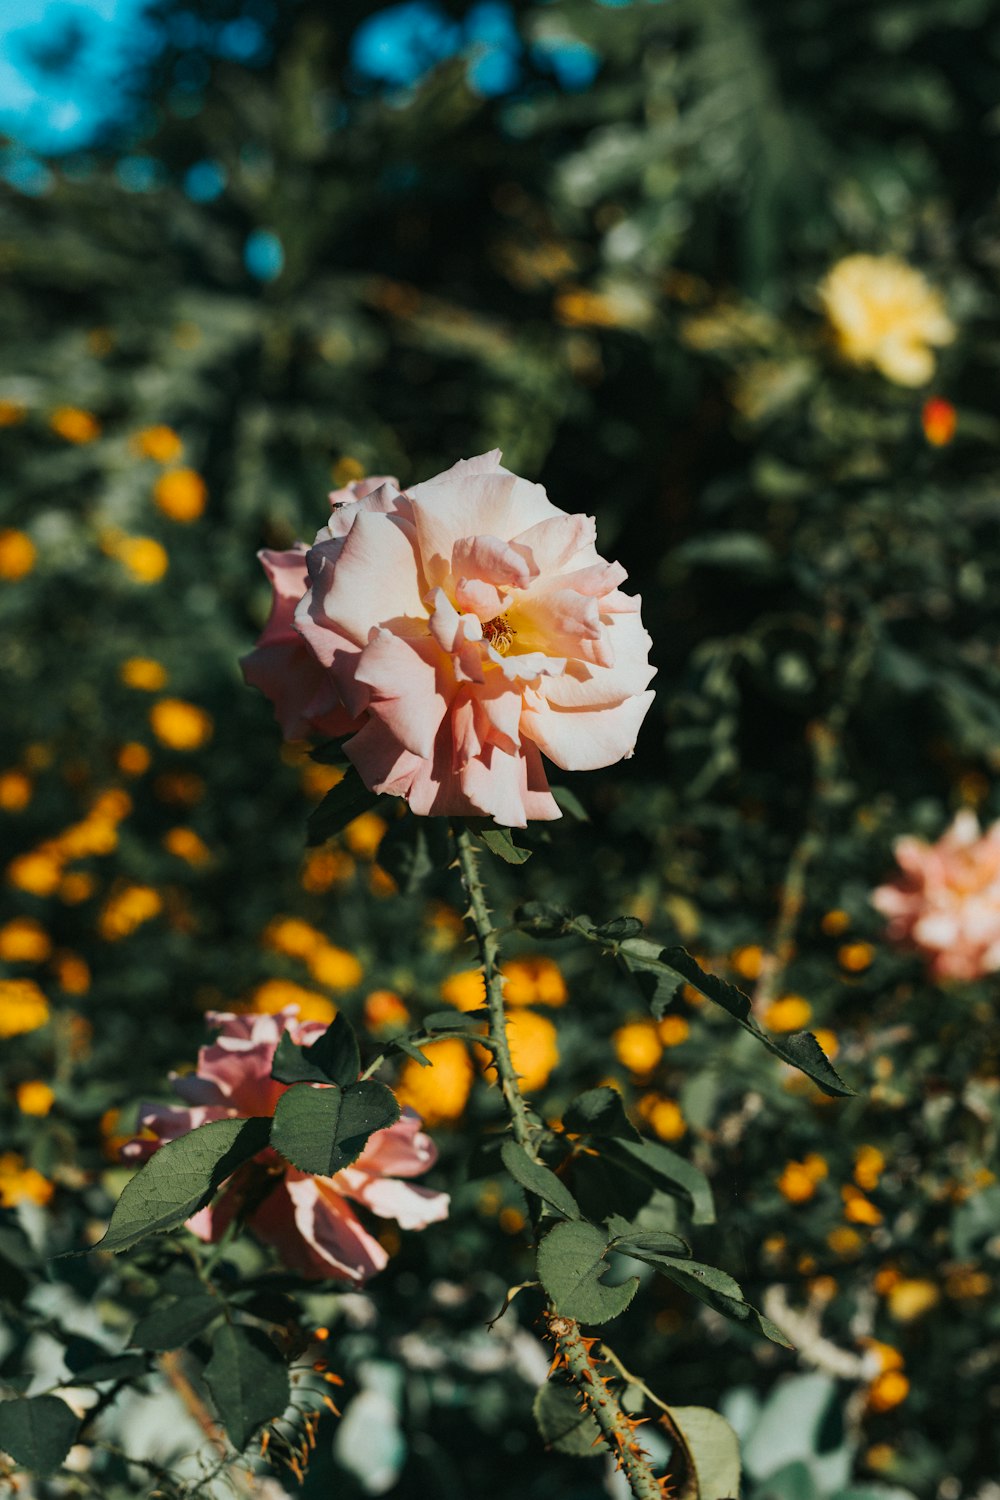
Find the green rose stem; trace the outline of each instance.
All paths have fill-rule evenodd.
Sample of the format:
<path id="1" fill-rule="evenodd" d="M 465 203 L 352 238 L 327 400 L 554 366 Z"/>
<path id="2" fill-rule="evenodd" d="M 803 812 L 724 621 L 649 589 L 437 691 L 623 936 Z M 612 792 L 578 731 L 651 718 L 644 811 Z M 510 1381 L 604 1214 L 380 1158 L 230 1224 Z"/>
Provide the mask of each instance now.
<path id="1" fill-rule="evenodd" d="M 538 1159 L 537 1136 L 542 1128 L 525 1101 L 511 1056 L 503 996 L 503 979 L 499 965 L 499 936 L 493 925 L 478 862 L 478 851 L 471 832 L 463 823 L 452 824 L 457 846 L 457 861 L 468 903 L 466 915 L 476 939 L 485 980 L 490 1039 L 499 1084 L 510 1118 L 514 1138 L 534 1160 Z M 597 1375 L 589 1353 L 592 1341 L 583 1337 L 576 1320 L 562 1316 L 550 1301 L 548 1305 L 548 1324 L 559 1357 L 585 1406 L 593 1414 L 608 1445 L 625 1473 L 635 1500 L 662 1500 L 663 1491 L 634 1435 L 635 1422 L 624 1413 L 612 1391 Z"/>

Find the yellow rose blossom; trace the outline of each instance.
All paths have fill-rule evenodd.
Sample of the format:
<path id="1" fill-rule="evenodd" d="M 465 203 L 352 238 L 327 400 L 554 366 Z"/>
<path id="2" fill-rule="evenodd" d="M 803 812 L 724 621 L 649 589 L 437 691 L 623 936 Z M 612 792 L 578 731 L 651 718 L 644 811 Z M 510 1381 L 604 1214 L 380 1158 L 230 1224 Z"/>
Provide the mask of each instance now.
<path id="1" fill-rule="evenodd" d="M 58 887 L 62 873 L 62 861 L 50 850 L 39 849 L 17 856 L 7 865 L 6 876 L 8 882 L 18 888 L 31 894 L 43 897 L 51 895 Z"/>
<path id="2" fill-rule="evenodd" d="M 549 957 L 532 955 L 512 959 L 500 967 L 505 979 L 504 1000 L 511 1005 L 539 1004 L 556 1007 L 564 1004 L 569 996 L 565 980 L 557 964 Z"/>
<path id="3" fill-rule="evenodd" d="M 36 547 L 30 537 L 22 531 L 8 528 L 0 531 L 0 579 L 8 581 L 16 581 L 30 573 L 34 567 L 37 555 Z"/>
<path id="4" fill-rule="evenodd" d="M 823 916 L 820 923 L 823 933 L 829 936 L 840 936 L 850 927 L 850 918 L 848 913 L 841 909 L 832 909 Z"/>
<path id="5" fill-rule="evenodd" d="M 774 1000 L 764 1011 L 762 1017 L 764 1024 L 772 1031 L 779 1033 L 787 1033 L 797 1031 L 805 1027 L 811 1019 L 812 1009 L 808 1001 L 803 997 L 796 995 L 789 995 Z"/>
<path id="6" fill-rule="evenodd" d="M 62 406 L 53 411 L 49 419 L 49 426 L 57 435 L 69 442 L 82 445 L 94 441 L 100 436 L 101 430 L 100 424 L 93 414 L 81 409 L 69 406 Z"/>
<path id="7" fill-rule="evenodd" d="M 195 830 L 185 827 L 175 827 L 165 833 L 162 840 L 163 846 L 173 856 L 182 860 L 193 868 L 203 866 L 211 862 L 212 856 L 211 851 Z"/>
<path id="8" fill-rule="evenodd" d="M 935 358 L 932 349 L 952 343 L 956 330 L 945 310 L 943 299 L 920 272 L 895 256 L 855 254 L 838 261 L 818 289 L 820 298 L 841 354 L 848 362 L 861 366 L 873 366 L 894 383 L 909 387 L 924 385 L 934 374 Z"/>
<path id="9" fill-rule="evenodd" d="M 556 1028 L 550 1020 L 529 1010 L 519 1009 L 508 1020 L 508 1038 L 513 1066 L 520 1078 L 522 1090 L 528 1094 L 544 1087 L 559 1060 Z"/>
<path id="10" fill-rule="evenodd" d="M 405 1026 L 410 1018 L 409 1012 L 401 997 L 396 992 L 386 989 L 374 990 L 367 995 L 364 1004 L 364 1021 L 369 1030 L 376 1033 L 386 1030 L 392 1030 Z"/>
<path id="11" fill-rule="evenodd" d="M 26 1201 L 43 1207 L 51 1200 L 55 1187 L 35 1169 L 25 1166 L 23 1155 L 13 1152 L 0 1153 L 0 1207 L 13 1208 Z"/>
<path id="12" fill-rule="evenodd" d="M 342 884 L 351 878 L 355 869 L 354 861 L 346 852 L 331 847 L 311 850 L 305 858 L 300 879 L 301 886 L 309 894 L 321 894 L 337 884 Z"/>
<path id="13" fill-rule="evenodd" d="M 448 1038 L 428 1044 L 421 1050 L 432 1066 L 426 1067 L 409 1058 L 403 1066 L 395 1092 L 401 1106 L 415 1110 L 426 1126 L 432 1127 L 457 1120 L 464 1112 L 474 1077 L 474 1067 L 465 1044 L 457 1038 Z"/>
<path id="14" fill-rule="evenodd" d="M 129 885 L 111 894 L 98 916 L 97 928 L 99 935 L 108 942 L 117 941 L 131 934 L 140 926 L 159 915 L 163 906 L 162 897 L 153 887 L 140 885 Z"/>
<path id="15" fill-rule="evenodd" d="M 612 1042 L 616 1055 L 621 1063 L 632 1073 L 639 1076 L 647 1075 L 653 1071 L 662 1057 L 663 1047 L 655 1022 L 643 1020 L 629 1023 L 613 1032 Z"/>
<path id="16" fill-rule="evenodd" d="M 207 488 L 201 475 L 191 468 L 178 468 L 168 471 L 159 477 L 154 486 L 154 501 L 162 513 L 172 520 L 184 524 L 194 522 L 203 514 L 207 499 Z"/>
<path id="17" fill-rule="evenodd" d="M 653 1131 L 662 1141 L 679 1141 L 687 1132 L 687 1126 L 680 1107 L 674 1100 L 654 1094 L 644 1096 L 639 1105 L 639 1112 Z"/>
<path id="18" fill-rule="evenodd" d="M 0 983 L 0 1037 L 5 1039 L 37 1030 L 48 1022 L 50 1014 L 48 1002 L 40 987 L 31 979 L 2 979 Z"/>
<path id="19" fill-rule="evenodd" d="M 736 949 L 730 956 L 730 962 L 734 970 L 745 980 L 754 981 L 759 978 L 763 970 L 764 956 L 763 949 L 758 945 L 749 945 Z"/>
<path id="20" fill-rule="evenodd" d="M 938 1286 L 933 1282 L 925 1278 L 902 1278 L 892 1287 L 887 1296 L 887 1309 L 894 1321 L 905 1324 L 915 1321 L 939 1303 L 941 1294 Z"/>
<path id="21" fill-rule="evenodd" d="M 0 928 L 0 959 L 9 962 L 41 962 L 50 956 L 52 949 L 51 939 L 38 921 L 27 917 L 14 918 Z"/>
<path id="22" fill-rule="evenodd" d="M 838 951 L 838 960 L 843 968 L 852 973 L 860 973 L 870 967 L 875 955 L 875 948 L 868 942 L 857 942 L 851 944 L 843 945 Z"/>
<path id="23" fill-rule="evenodd" d="M 39 1117 L 48 1116 L 55 1099 L 54 1091 L 48 1084 L 40 1080 L 24 1081 L 17 1087 L 16 1094 L 17 1107 L 22 1114 Z"/>
<path id="24" fill-rule="evenodd" d="M 850 1223 L 874 1226 L 882 1223 L 883 1216 L 880 1210 L 856 1188 L 849 1184 L 841 1188 L 841 1194 L 844 1201 L 844 1216 Z"/>
<path id="25" fill-rule="evenodd" d="M 147 747 L 141 743 L 132 741 L 122 745 L 117 754 L 116 761 L 118 767 L 125 776 L 140 776 L 148 769 L 151 762 L 151 754 Z"/>
<path id="26" fill-rule="evenodd" d="M 250 998 L 250 1008 L 257 1013 L 275 1013 L 290 1005 L 296 1005 L 299 1009 L 299 1020 L 318 1022 L 329 1025 L 337 1013 L 337 1006 L 326 996 L 284 979 L 269 979 L 257 986 Z"/>
<path id="27" fill-rule="evenodd" d="M 33 789 L 31 780 L 24 772 L 13 770 L 0 774 L 0 809 L 9 812 L 21 811 L 30 804 Z"/>
<path id="28" fill-rule="evenodd" d="M 460 1011 L 476 1010 L 485 1004 L 485 985 L 482 971 L 478 968 L 462 971 L 447 978 L 441 985 L 440 992 L 442 999 Z"/>
<path id="29" fill-rule="evenodd" d="M 297 917 L 276 917 L 266 927 L 261 937 L 262 946 L 291 957 L 305 959 L 327 942 L 324 934 L 310 924 Z"/>
<path id="30" fill-rule="evenodd" d="M 81 872 L 69 872 L 59 882 L 58 891 L 59 899 L 68 905 L 77 905 L 89 899 L 94 893 L 97 887 L 96 879 L 91 875 Z"/>
<path id="31" fill-rule="evenodd" d="M 114 554 L 137 583 L 150 584 L 158 582 L 169 569 L 169 557 L 165 548 L 155 539 L 142 536 L 120 538 L 115 547 Z"/>
<path id="32" fill-rule="evenodd" d="M 675 1015 L 667 1015 L 658 1024 L 658 1034 L 661 1042 L 666 1049 L 681 1045 L 687 1040 L 690 1034 L 690 1024 L 684 1017 Z"/>
<path id="33" fill-rule="evenodd" d="M 87 993 L 91 983 L 90 969 L 85 960 L 73 952 L 64 951 L 56 955 L 53 961 L 53 967 L 59 986 L 65 993 L 79 995 Z"/>
<path id="34" fill-rule="evenodd" d="M 166 698 L 158 701 L 150 710 L 149 719 L 154 735 L 168 748 L 179 751 L 190 751 L 201 747 L 211 738 L 214 728 L 210 715 L 198 706 L 178 698 Z"/>
<path id="35" fill-rule="evenodd" d="M 854 1178 L 859 1188 L 870 1191 L 876 1188 L 886 1164 L 886 1159 L 881 1150 L 871 1145 L 861 1145 L 855 1151 L 855 1158 Z"/>
<path id="36" fill-rule="evenodd" d="M 358 959 L 348 951 L 337 946 L 325 942 L 310 953 L 306 960 L 311 975 L 318 982 L 333 990 L 348 990 L 357 986 L 362 980 L 364 971 Z"/>
<path id="37" fill-rule="evenodd" d="M 373 860 L 388 827 L 387 822 L 372 811 L 360 815 L 347 825 L 343 833 L 343 838 L 351 852 L 360 859 Z"/>
<path id="38" fill-rule="evenodd" d="M 123 662 L 119 669 L 119 675 L 122 682 L 127 686 L 140 691 L 159 692 L 167 683 L 167 673 L 162 664 L 155 659 L 143 657 L 132 657 Z"/>
<path id="39" fill-rule="evenodd" d="M 868 1387 L 867 1400 L 869 1408 L 876 1413 L 883 1413 L 891 1410 L 906 1400 L 910 1390 L 909 1380 L 900 1370 L 885 1371 L 874 1379 Z"/>
<path id="40" fill-rule="evenodd" d="M 8 427 L 17 425 L 23 421 L 26 415 L 26 408 L 23 403 L 7 398 L 1 398 L 0 403 L 0 427 Z"/>
<path id="41" fill-rule="evenodd" d="M 137 453 L 160 463 L 171 463 L 179 459 L 183 452 L 183 443 L 179 435 L 170 426 L 160 424 L 148 427 L 136 433 L 131 440 L 132 446 Z"/>

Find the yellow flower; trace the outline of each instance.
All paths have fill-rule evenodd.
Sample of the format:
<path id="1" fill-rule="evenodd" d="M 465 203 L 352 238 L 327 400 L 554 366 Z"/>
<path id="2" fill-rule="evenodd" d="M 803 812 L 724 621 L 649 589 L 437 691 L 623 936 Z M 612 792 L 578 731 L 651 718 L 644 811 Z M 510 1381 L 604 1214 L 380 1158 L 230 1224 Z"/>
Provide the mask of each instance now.
<path id="1" fill-rule="evenodd" d="M 800 1204 L 808 1201 L 815 1195 L 817 1179 L 802 1162 L 790 1161 L 785 1166 L 777 1181 L 778 1190 L 787 1201 L 793 1204 Z"/>
<path id="2" fill-rule="evenodd" d="M 37 555 L 35 545 L 27 534 L 20 530 L 8 528 L 0 531 L 0 579 L 15 581 L 29 574 L 34 567 Z"/>
<path id="3" fill-rule="evenodd" d="M 521 956 L 502 965 L 501 970 L 505 978 L 504 995 L 505 1002 L 510 1005 L 542 1004 L 549 1006 L 562 1006 L 568 997 L 566 982 L 557 964 L 551 958 L 544 956 Z"/>
<path id="4" fill-rule="evenodd" d="M 99 935 L 106 941 L 117 941 L 131 934 L 141 925 L 154 918 L 161 912 L 163 904 L 161 896 L 154 888 L 147 886 L 129 885 L 111 895 L 100 912 L 97 925 Z"/>
<path id="5" fill-rule="evenodd" d="M 261 938 L 263 946 L 291 957 L 306 959 L 326 942 L 324 935 L 317 929 L 300 918 L 292 917 L 276 917 L 265 928 Z"/>
<path id="6" fill-rule="evenodd" d="M 430 902 L 424 919 L 431 932 L 431 947 L 436 951 L 447 951 L 455 947 L 465 937 L 465 924 L 460 914 L 452 907 L 442 902 Z"/>
<path id="7" fill-rule="evenodd" d="M 49 957 L 52 947 L 51 940 L 40 923 L 30 917 L 13 918 L 0 929 L 0 959 L 10 962 L 40 962 Z"/>
<path id="8" fill-rule="evenodd" d="M 885 1156 L 878 1148 L 870 1145 L 860 1145 L 855 1152 L 855 1164 L 854 1177 L 858 1186 L 866 1191 L 872 1191 L 877 1185 L 886 1164 Z"/>
<path id="9" fill-rule="evenodd" d="M 368 860 L 374 859 L 388 826 L 385 820 L 372 812 L 367 812 L 360 815 L 347 825 L 343 834 L 344 839 L 352 853 L 360 858 Z"/>
<path id="10" fill-rule="evenodd" d="M 150 722 L 154 735 L 168 748 L 180 751 L 189 751 L 199 748 L 211 738 L 214 728 L 212 720 L 208 713 L 200 707 L 180 699 L 166 698 L 155 703 L 149 713 Z"/>
<path id="11" fill-rule="evenodd" d="M 0 980 L 0 1038 L 8 1038 L 33 1031 L 45 1025 L 50 1016 L 48 1000 L 33 979 Z"/>
<path id="12" fill-rule="evenodd" d="M 766 1007 L 762 1018 L 766 1026 L 774 1032 L 783 1033 L 798 1031 L 807 1025 L 812 1015 L 811 1004 L 804 998 L 797 995 L 788 995 L 774 1001 Z"/>
<path id="13" fill-rule="evenodd" d="M 366 474 L 366 467 L 358 460 L 349 456 L 343 456 L 332 468 L 332 477 L 336 488 L 342 488 L 353 482 L 364 478 Z"/>
<path id="14" fill-rule="evenodd" d="M 851 944 L 843 945 L 838 951 L 838 959 L 842 967 L 851 973 L 859 973 L 871 966 L 875 953 L 875 948 L 868 942 L 857 942 Z"/>
<path id="15" fill-rule="evenodd" d="M 827 1244 L 834 1253 L 845 1259 L 854 1258 L 860 1253 L 862 1243 L 861 1237 L 856 1230 L 848 1226 L 837 1226 L 827 1234 Z"/>
<path id="16" fill-rule="evenodd" d="M 132 657 L 123 662 L 119 669 L 120 680 L 127 686 L 142 691 L 156 692 L 162 690 L 167 681 L 167 673 L 162 664 L 154 659 L 143 657 Z"/>
<path id="17" fill-rule="evenodd" d="M 645 1021 L 630 1022 L 613 1033 L 612 1041 L 617 1058 L 631 1073 L 641 1076 L 647 1075 L 653 1071 L 661 1059 L 663 1048 L 655 1021 Z"/>
<path id="18" fill-rule="evenodd" d="M 176 827 L 167 831 L 162 840 L 164 848 L 171 854 L 195 868 L 211 862 L 212 856 L 211 852 L 199 835 L 192 829 L 184 827 Z"/>
<path id="19" fill-rule="evenodd" d="M 914 1321 L 931 1309 L 940 1301 L 940 1291 L 935 1283 L 925 1278 L 903 1279 L 897 1281 L 887 1294 L 887 1307 L 890 1315 L 896 1322 L 907 1323 Z"/>
<path id="20" fill-rule="evenodd" d="M 690 1034 L 690 1024 L 683 1016 L 667 1015 L 658 1024 L 658 1034 L 661 1042 L 665 1048 L 671 1048 L 683 1044 L 688 1038 Z"/>
<path id="21" fill-rule="evenodd" d="M 372 991 L 367 996 L 364 1003 L 364 1021 L 369 1030 L 376 1032 L 395 1029 L 406 1025 L 410 1018 L 408 1009 L 402 999 L 396 992 L 386 989 Z"/>
<path id="22" fill-rule="evenodd" d="M 449 977 L 442 983 L 440 991 L 441 997 L 449 1004 L 461 1011 L 475 1010 L 485 1005 L 485 985 L 482 971 L 478 968 L 462 971 Z"/>
<path id="23" fill-rule="evenodd" d="M 358 985 L 363 977 L 363 969 L 357 958 L 348 951 L 324 941 L 321 945 L 312 951 L 306 960 L 311 975 L 318 982 L 334 990 L 349 990 Z"/>
<path id="24" fill-rule="evenodd" d="M 764 956 L 762 948 L 758 945 L 750 945 L 736 949 L 730 956 L 730 961 L 734 970 L 745 980 L 754 981 L 760 977 L 763 968 Z"/>
<path id="25" fill-rule="evenodd" d="M 401 1071 L 396 1093 L 400 1104 L 414 1110 L 428 1127 L 457 1120 L 464 1111 L 473 1082 L 474 1068 L 465 1044 L 457 1038 L 447 1038 L 429 1044 L 421 1049 L 432 1066 L 424 1067 L 412 1059 L 407 1060 Z"/>
<path id="26" fill-rule="evenodd" d="M 882 1223 L 883 1216 L 880 1210 L 856 1188 L 849 1184 L 841 1188 L 841 1193 L 845 1206 L 844 1211 L 845 1217 L 850 1223 L 874 1226 Z"/>
<path id="27" fill-rule="evenodd" d="M 116 758 L 117 765 L 124 775 L 131 776 L 141 775 L 148 769 L 151 762 L 151 756 L 148 748 L 139 742 L 132 741 L 122 745 Z"/>
<path id="28" fill-rule="evenodd" d="M 54 1192 L 54 1186 L 33 1168 L 25 1167 L 23 1155 L 12 1152 L 0 1154 L 0 1207 L 12 1208 L 23 1202 L 30 1202 L 43 1206 L 49 1202 Z"/>
<path id="29" fill-rule="evenodd" d="M 655 1134 L 663 1141 L 675 1141 L 681 1139 L 688 1129 L 679 1105 L 673 1100 L 654 1094 L 648 1094 L 639 1102 L 639 1112 L 648 1123 Z"/>
<path id="30" fill-rule="evenodd" d="M 839 1039 L 833 1031 L 823 1028 L 816 1028 L 813 1033 L 817 1042 L 826 1056 L 830 1059 L 835 1059 L 840 1049 Z"/>
<path id="31" fill-rule="evenodd" d="M 89 899 L 93 894 L 96 888 L 96 881 L 92 875 L 81 872 L 69 872 L 61 880 L 58 887 L 59 899 L 68 905 L 77 905 Z"/>
<path id="32" fill-rule="evenodd" d="M 877 1413 L 884 1413 L 899 1405 L 907 1398 L 910 1388 L 909 1380 L 900 1370 L 883 1371 L 869 1386 L 867 1396 L 869 1408 Z"/>
<path id="33" fill-rule="evenodd" d="M 540 1016 L 529 1010 L 520 1009 L 508 1019 L 508 1037 L 513 1065 L 521 1080 L 521 1090 L 529 1093 L 542 1088 L 547 1082 L 559 1059 L 556 1028 L 548 1018 Z"/>
<path id="34" fill-rule="evenodd" d="M 306 892 L 313 894 L 323 893 L 334 885 L 344 883 L 353 875 L 355 868 L 354 862 L 350 855 L 341 850 L 332 848 L 313 849 L 306 855 L 299 883 Z"/>
<path id="35" fill-rule="evenodd" d="M 114 553 L 135 581 L 144 584 L 156 583 L 163 577 L 169 566 L 169 558 L 165 548 L 153 538 L 136 536 L 121 538 L 115 545 Z"/>
<path id="36" fill-rule="evenodd" d="M 24 420 L 26 413 L 26 407 L 20 402 L 4 397 L 0 402 L 0 427 L 5 427 L 17 425 Z"/>
<path id="37" fill-rule="evenodd" d="M 90 970 L 86 962 L 78 955 L 67 951 L 56 955 L 54 962 L 54 968 L 58 983 L 64 992 L 77 995 L 86 993 L 90 987 L 91 979 Z"/>
<path id="38" fill-rule="evenodd" d="M 58 887 L 62 873 L 62 863 L 55 853 L 47 849 L 40 849 L 17 856 L 8 864 L 6 873 L 8 881 L 17 888 L 42 897 L 51 895 Z"/>
<path id="39" fill-rule="evenodd" d="M 850 925 L 850 918 L 848 913 L 841 909 L 834 909 L 827 912 L 821 920 L 821 930 L 828 936 L 838 936 L 843 934 Z"/>
<path id="40" fill-rule="evenodd" d="M 55 1099 L 54 1090 L 42 1080 L 32 1080 L 21 1083 L 16 1090 L 16 1098 L 17 1106 L 21 1113 L 32 1116 L 43 1117 L 49 1114 Z"/>
<path id="41" fill-rule="evenodd" d="M 931 349 L 951 343 L 957 330 L 945 311 L 943 299 L 920 272 L 894 256 L 855 255 L 842 259 L 831 270 L 818 290 L 841 354 L 852 364 L 874 366 L 890 381 L 910 388 L 924 384 L 932 377 L 936 363 Z"/>
<path id="42" fill-rule="evenodd" d="M 261 983 L 254 991 L 250 998 L 251 1009 L 258 1013 L 275 1013 L 290 1005 L 298 1006 L 300 1020 L 314 1021 L 329 1025 L 337 1014 L 337 1007 L 327 997 L 285 979 L 270 979 Z"/>
<path id="43" fill-rule="evenodd" d="M 987 1273 L 972 1267 L 959 1267 L 948 1274 L 945 1286 L 947 1297 L 957 1300 L 967 1300 L 976 1299 L 988 1295 L 992 1289 L 992 1277 Z"/>
<path id="44" fill-rule="evenodd" d="M 21 771 L 13 770 L 0 774 L 0 809 L 10 812 L 21 811 L 30 803 L 33 789 L 31 779 Z"/>
<path id="45" fill-rule="evenodd" d="M 307 761 L 300 769 L 300 781 L 304 794 L 312 800 L 319 800 L 330 790 L 343 780 L 344 773 L 340 768 L 311 761 Z"/>
<path id="46" fill-rule="evenodd" d="M 57 409 L 50 415 L 49 424 L 52 430 L 66 441 L 76 444 L 87 444 L 100 436 L 101 430 L 100 423 L 91 413 L 74 407 L 64 406 Z"/>
<path id="47" fill-rule="evenodd" d="M 150 458 L 157 462 L 164 463 L 174 462 L 183 455 L 183 443 L 179 435 L 168 425 L 154 425 L 137 432 L 132 439 L 132 446 L 141 456 Z"/>
<path id="48" fill-rule="evenodd" d="M 197 520 L 204 511 L 207 499 L 207 488 L 201 475 L 191 468 L 177 468 L 162 474 L 157 480 L 154 487 L 154 500 L 159 509 L 172 520 L 186 524 Z"/>

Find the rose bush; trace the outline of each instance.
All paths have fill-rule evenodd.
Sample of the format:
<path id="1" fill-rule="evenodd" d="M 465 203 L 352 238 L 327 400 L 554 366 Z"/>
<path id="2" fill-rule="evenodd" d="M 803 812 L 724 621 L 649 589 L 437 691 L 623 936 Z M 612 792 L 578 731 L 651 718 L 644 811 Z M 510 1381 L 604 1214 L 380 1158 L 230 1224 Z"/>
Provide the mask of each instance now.
<path id="1" fill-rule="evenodd" d="M 334 494 L 332 514 L 311 548 L 261 555 L 276 594 L 271 619 L 257 646 L 244 661 L 245 678 L 271 697 L 285 735 L 352 733 L 344 748 L 369 789 L 405 798 L 418 814 L 486 815 L 512 827 L 561 816 L 547 784 L 542 755 L 568 771 L 605 767 L 631 755 L 640 725 L 652 700 L 648 636 L 641 623 L 639 598 L 620 592 L 626 570 L 597 554 L 593 518 L 567 514 L 551 504 L 543 489 L 503 469 L 498 450 L 458 464 L 425 483 L 400 492 L 393 480 L 369 480 Z"/>

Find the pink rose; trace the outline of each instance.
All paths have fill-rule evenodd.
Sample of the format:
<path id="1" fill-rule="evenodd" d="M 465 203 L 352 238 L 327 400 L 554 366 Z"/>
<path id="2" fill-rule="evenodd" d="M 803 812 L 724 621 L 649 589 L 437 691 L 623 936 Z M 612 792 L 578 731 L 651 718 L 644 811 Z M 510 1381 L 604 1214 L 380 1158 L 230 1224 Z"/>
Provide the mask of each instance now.
<path id="1" fill-rule="evenodd" d="M 187 1228 L 206 1242 L 217 1241 L 241 1205 L 257 1197 L 262 1168 L 281 1179 L 248 1213 L 247 1222 L 261 1241 L 273 1245 L 287 1266 L 305 1276 L 363 1283 L 387 1263 L 387 1253 L 362 1225 L 350 1204 L 352 1199 L 380 1218 L 394 1219 L 403 1229 L 419 1229 L 448 1216 L 449 1196 L 399 1180 L 422 1175 L 435 1163 L 437 1152 L 413 1111 L 405 1110 L 398 1122 L 372 1135 L 357 1161 L 330 1178 L 311 1176 L 296 1169 L 269 1148 L 233 1173 L 214 1202 L 187 1221 Z M 139 1137 L 122 1147 L 124 1161 L 144 1162 L 159 1146 L 211 1121 L 234 1117 L 271 1116 L 286 1087 L 269 1076 L 275 1051 L 284 1030 L 302 1046 L 311 1043 L 326 1029 L 319 1023 L 298 1023 L 295 1005 L 277 1013 L 264 1015 L 209 1014 L 209 1022 L 220 1029 L 215 1041 L 200 1051 L 195 1074 L 171 1075 L 173 1089 L 189 1107 L 145 1106 L 139 1124 L 157 1138 Z"/>
<path id="2" fill-rule="evenodd" d="M 970 980 L 1000 970 L 1000 821 L 983 834 L 974 812 L 960 811 L 945 834 L 933 845 L 911 836 L 898 839 L 894 849 L 901 874 L 872 893 L 872 902 L 889 920 L 888 937 L 923 954 L 932 977 Z"/>
<path id="3" fill-rule="evenodd" d="M 276 701 L 280 721 L 318 722 L 317 707 L 333 701 L 341 705 L 352 734 L 344 749 L 370 789 L 404 797 L 417 814 L 486 815 L 510 827 L 561 816 L 547 785 L 542 753 L 564 770 L 596 769 L 631 756 L 639 728 L 652 700 L 648 636 L 641 623 L 639 599 L 619 591 L 626 571 L 596 553 L 594 519 L 565 513 L 551 504 L 542 488 L 504 470 L 497 451 L 458 463 L 445 473 L 403 492 L 390 480 L 335 507 L 305 558 L 309 581 L 294 612 L 294 626 L 326 678 L 330 699 L 298 698 L 300 676 L 290 673 L 278 686 L 255 663 L 270 641 L 271 624 L 245 665 L 246 676 Z"/>

